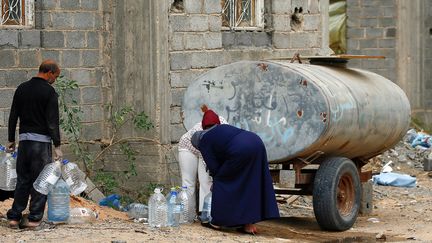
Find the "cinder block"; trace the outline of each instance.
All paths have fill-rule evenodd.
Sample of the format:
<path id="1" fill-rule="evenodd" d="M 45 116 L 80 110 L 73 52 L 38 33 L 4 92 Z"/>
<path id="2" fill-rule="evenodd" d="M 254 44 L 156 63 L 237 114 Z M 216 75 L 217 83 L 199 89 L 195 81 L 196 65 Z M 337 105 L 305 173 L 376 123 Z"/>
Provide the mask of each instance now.
<path id="1" fill-rule="evenodd" d="M 185 0 L 183 1 L 185 13 L 202 13 L 202 10 L 203 4 L 202 0 Z M 214 1 L 217 2 L 219 1 Z"/>
<path id="2" fill-rule="evenodd" d="M 71 72 L 71 77 L 72 79 L 77 81 L 80 85 L 91 85 L 93 82 L 94 84 L 94 76 L 93 71 L 85 69 L 80 69 Z"/>
<path id="3" fill-rule="evenodd" d="M 99 0 L 84 0 L 86 1 L 81 1 L 81 8 L 84 10 L 98 10 L 99 8 Z"/>
<path id="4" fill-rule="evenodd" d="M 190 27 L 189 31 L 208 31 L 209 27 L 208 20 L 208 16 L 204 16 L 198 15 L 196 16 L 190 16 Z"/>
<path id="5" fill-rule="evenodd" d="M 22 67 L 30 67 L 30 68 L 39 66 L 41 60 L 39 60 L 38 55 L 38 53 L 34 50 L 23 50 L 25 51 L 20 51 L 18 52 L 19 60 L 19 66 Z"/>
<path id="6" fill-rule="evenodd" d="M 58 0 L 43 0 L 41 4 L 43 5 L 41 6 L 43 10 L 51 10 L 56 9 Z"/>
<path id="7" fill-rule="evenodd" d="M 290 16 L 288 15 L 284 15 L 277 14 L 273 15 L 273 27 L 275 31 L 277 31 L 286 32 L 291 30 L 290 21 Z"/>
<path id="8" fill-rule="evenodd" d="M 79 3 L 81 1 L 77 0 L 60 0 L 60 8 L 63 10 L 78 10 L 80 8 Z M 86 2 L 91 0 L 87 0 L 83 2 Z"/>
<path id="9" fill-rule="evenodd" d="M 86 44 L 85 36 L 85 32 L 83 31 L 72 31 L 70 32 L 66 32 L 66 47 L 71 48 L 84 48 Z"/>
<path id="10" fill-rule="evenodd" d="M 170 119 L 171 117 L 170 123 L 173 124 L 179 124 L 183 122 L 182 120 L 181 113 L 181 108 L 179 107 L 171 107 L 170 110 Z M 0 115 L 1 117 L 1 113 Z"/>
<path id="11" fill-rule="evenodd" d="M 83 50 L 82 53 L 82 63 L 84 67 L 92 67 L 99 66 L 100 57 L 99 54 L 99 50 Z"/>
<path id="12" fill-rule="evenodd" d="M 101 91 L 99 87 L 85 87 L 81 88 L 81 98 L 82 104 L 94 104 L 101 103 L 102 98 L 101 93 Z"/>
<path id="13" fill-rule="evenodd" d="M 307 15 L 305 16 L 304 17 L 304 30 L 307 31 L 315 31 L 319 29 L 320 29 L 321 21 L 321 15 Z"/>
<path id="14" fill-rule="evenodd" d="M 294 188 L 295 186 L 295 171 L 293 170 L 280 170 L 280 183 L 281 187 L 288 188 Z"/>
<path id="15" fill-rule="evenodd" d="M 235 38 L 236 38 L 235 42 L 237 46 L 252 46 L 252 32 L 240 31 L 242 32 L 235 32 Z"/>
<path id="16" fill-rule="evenodd" d="M 191 67 L 191 55 L 187 53 L 171 53 L 170 56 L 170 64 L 171 70 L 177 70 L 186 69 L 190 69 Z"/>
<path id="17" fill-rule="evenodd" d="M 91 29 L 94 27 L 95 21 L 95 17 L 94 13 L 90 12 L 84 12 L 82 13 L 75 13 L 73 14 L 74 24 L 74 29 Z"/>
<path id="18" fill-rule="evenodd" d="M 259 47 L 266 46 L 270 46 L 272 41 L 271 40 L 271 36 L 269 33 L 265 32 L 256 32 L 252 33 L 252 41 L 254 46 Z"/>
<path id="19" fill-rule="evenodd" d="M 14 93 L 14 89 L 2 89 L 4 90 L 0 90 L 0 108 L 10 108 L 10 106 L 11 106 Z"/>
<path id="20" fill-rule="evenodd" d="M 204 35 L 205 48 L 207 49 L 217 49 L 222 48 L 222 36 L 220 32 L 210 32 L 205 34 Z"/>
<path id="21" fill-rule="evenodd" d="M 171 106 L 182 106 L 183 100 L 184 95 L 186 91 L 186 89 L 182 88 L 178 88 L 176 89 L 172 89 L 171 94 Z"/>
<path id="22" fill-rule="evenodd" d="M 221 15 L 210 15 L 209 17 L 208 15 L 209 26 L 209 30 L 212 32 L 219 32 L 221 30 L 222 24 L 222 20 Z"/>
<path id="23" fill-rule="evenodd" d="M 291 12 L 291 0 L 273 0 L 272 3 L 272 13 L 279 14 L 290 14 Z"/>
<path id="24" fill-rule="evenodd" d="M 204 0 L 204 13 L 209 14 L 213 14 L 220 13 L 222 9 L 222 7 L 220 3 L 220 1 L 210 0 Z"/>
<path id="25" fill-rule="evenodd" d="M 186 131 L 186 130 L 183 125 L 184 124 L 174 124 L 176 125 L 171 125 L 171 142 L 178 142 L 180 138 Z"/>
<path id="26" fill-rule="evenodd" d="M 235 32 L 222 32 L 222 46 L 225 48 L 229 48 L 235 45 Z"/>
<path id="27" fill-rule="evenodd" d="M 371 180 L 368 181 L 361 184 L 362 191 L 362 195 L 361 200 L 359 213 L 362 215 L 368 215 L 372 213 L 373 207 L 373 184 Z"/>
<path id="28" fill-rule="evenodd" d="M 74 15 L 70 13 L 60 12 L 55 12 L 53 13 L 52 14 L 52 26 L 56 29 L 72 29 L 73 27 L 73 22 L 72 16 Z"/>
<path id="29" fill-rule="evenodd" d="M 0 48 L 0 68 L 5 68 L 12 67 L 16 65 L 15 58 L 15 50 L 5 49 L 7 50 L 1 50 Z"/>
<path id="30" fill-rule="evenodd" d="M 24 30 L 20 32 L 20 47 L 25 47 L 30 48 L 28 47 L 34 48 L 41 47 L 41 35 L 39 30 Z"/>
<path id="31" fill-rule="evenodd" d="M 98 49 L 99 47 L 99 34 L 100 33 L 91 31 L 87 33 L 87 47 L 89 48 L 93 48 Z"/>
<path id="32" fill-rule="evenodd" d="M 171 15 L 170 18 L 170 25 L 172 29 L 172 31 L 177 32 L 190 31 L 191 22 L 190 17 L 183 15 Z"/>
<path id="33" fill-rule="evenodd" d="M 5 46 L 18 48 L 18 31 L 14 30 L 0 30 L 0 47 Z"/>
<path id="34" fill-rule="evenodd" d="M 79 67 L 80 63 L 79 64 L 80 58 L 80 51 L 78 50 L 64 50 L 66 51 L 62 51 L 61 61 L 60 65 L 64 67 Z"/>
<path id="35" fill-rule="evenodd" d="M 42 40 L 41 46 L 47 48 L 59 48 L 64 47 L 65 42 L 64 39 L 64 33 L 61 31 L 42 31 L 41 34 L 41 42 Z"/>
<path id="36" fill-rule="evenodd" d="M 185 39 L 184 37 L 185 43 L 185 48 L 186 50 L 197 49 L 203 49 L 204 45 L 203 38 L 203 34 L 199 34 L 199 33 L 197 34 L 185 34 Z"/>

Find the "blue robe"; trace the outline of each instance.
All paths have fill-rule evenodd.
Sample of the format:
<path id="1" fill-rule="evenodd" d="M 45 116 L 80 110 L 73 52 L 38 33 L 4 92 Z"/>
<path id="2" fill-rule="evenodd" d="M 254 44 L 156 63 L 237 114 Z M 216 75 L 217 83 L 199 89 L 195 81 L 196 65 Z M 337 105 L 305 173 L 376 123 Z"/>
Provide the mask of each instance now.
<path id="1" fill-rule="evenodd" d="M 222 226 L 240 226 L 246 224 L 255 223 L 264 220 L 279 217 L 279 213 L 269 170 L 265 146 L 260 138 L 254 133 L 228 125 L 218 125 L 203 133 L 198 145 L 198 148 L 202 154 L 210 174 L 213 178 L 212 201 L 212 207 L 211 211 L 212 219 L 212 224 Z"/>

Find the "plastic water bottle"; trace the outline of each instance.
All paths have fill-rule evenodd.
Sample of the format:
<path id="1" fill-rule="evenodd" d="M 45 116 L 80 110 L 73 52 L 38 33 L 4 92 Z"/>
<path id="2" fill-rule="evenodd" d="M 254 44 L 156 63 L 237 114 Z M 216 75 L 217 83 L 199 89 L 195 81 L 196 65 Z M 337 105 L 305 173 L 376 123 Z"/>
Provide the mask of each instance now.
<path id="1" fill-rule="evenodd" d="M 211 222 L 212 218 L 211 213 L 212 195 L 212 194 L 211 190 L 205 197 L 204 200 L 203 209 L 201 215 L 201 222 Z"/>
<path id="2" fill-rule="evenodd" d="M 54 162 L 46 165 L 39 175 L 38 177 L 33 184 L 34 189 L 40 193 L 46 195 L 49 193 L 61 176 L 61 163 L 60 161 L 56 161 Z"/>
<path id="3" fill-rule="evenodd" d="M 62 176 L 66 183 L 69 185 L 70 189 L 72 195 L 78 195 L 82 193 L 87 187 L 87 185 L 81 177 L 80 175 L 82 174 L 78 167 L 75 163 L 70 162 L 66 159 L 61 162 L 63 162 L 62 171 Z"/>
<path id="4" fill-rule="evenodd" d="M 53 222 L 67 222 L 69 218 L 70 214 L 70 207 L 69 209 L 70 202 L 70 198 L 69 194 L 70 192 L 69 187 L 64 180 L 60 178 L 52 189 L 48 195 L 48 221 Z"/>
<path id="5" fill-rule="evenodd" d="M 193 222 L 193 220 L 194 214 L 192 217 L 191 201 L 191 197 L 188 192 L 186 186 L 183 186 L 179 194 L 178 195 L 179 198 L 181 203 L 181 207 L 180 224 Z"/>
<path id="6" fill-rule="evenodd" d="M 6 148 L 0 144 L 0 163 L 2 161 L 6 153 Z"/>
<path id="7" fill-rule="evenodd" d="M 5 155 L 0 163 L 0 189 L 6 191 L 14 191 L 16 186 L 17 179 L 16 166 L 16 153 L 5 153 Z"/>
<path id="8" fill-rule="evenodd" d="M 128 206 L 128 208 L 129 208 L 127 212 L 129 217 L 131 218 L 138 219 L 144 218 L 148 218 L 148 208 L 146 205 L 139 203 L 133 203 Z"/>
<path id="9" fill-rule="evenodd" d="M 88 208 L 78 207 L 80 208 L 71 208 L 70 210 L 70 214 L 68 222 L 70 224 L 77 224 L 94 223 L 97 219 L 98 215 L 95 212 Z"/>
<path id="10" fill-rule="evenodd" d="M 181 209 L 181 202 L 177 192 L 174 186 L 171 190 L 169 197 L 167 198 L 168 216 L 168 226 L 176 227 L 179 226 L 180 221 Z"/>
<path id="11" fill-rule="evenodd" d="M 154 190 L 154 194 L 150 197 L 148 205 L 149 209 L 149 225 L 152 227 L 163 227 L 167 225 L 167 203 L 165 198 L 162 194 L 160 188 L 155 188 Z"/>

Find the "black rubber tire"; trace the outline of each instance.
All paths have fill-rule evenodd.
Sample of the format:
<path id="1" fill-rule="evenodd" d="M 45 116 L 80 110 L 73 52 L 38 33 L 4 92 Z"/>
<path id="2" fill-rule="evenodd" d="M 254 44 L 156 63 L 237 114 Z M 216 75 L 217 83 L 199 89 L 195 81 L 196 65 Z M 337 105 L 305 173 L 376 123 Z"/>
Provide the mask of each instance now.
<path id="1" fill-rule="evenodd" d="M 315 176 L 313 192 L 313 206 L 315 217 L 319 225 L 323 230 L 336 231 L 343 231 L 352 227 L 357 218 L 360 206 L 361 196 L 361 185 L 359 175 L 356 167 L 352 161 L 343 157 L 331 157 L 322 162 Z M 349 196 L 352 200 L 346 200 Z"/>

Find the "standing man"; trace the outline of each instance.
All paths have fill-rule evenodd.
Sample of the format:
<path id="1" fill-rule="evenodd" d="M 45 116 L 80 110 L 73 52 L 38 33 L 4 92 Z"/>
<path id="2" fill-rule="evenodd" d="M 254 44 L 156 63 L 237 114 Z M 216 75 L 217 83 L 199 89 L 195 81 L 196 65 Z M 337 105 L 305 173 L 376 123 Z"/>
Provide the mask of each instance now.
<path id="1" fill-rule="evenodd" d="M 22 216 L 22 212 L 26 209 L 29 197 L 31 195 L 29 210 L 28 223 L 22 227 L 37 227 L 41 222 L 44 212 L 47 196 L 36 191 L 33 187 L 34 182 L 46 164 L 52 162 L 52 149 L 51 140 L 54 145 L 55 159 L 62 159 L 62 153 L 60 146 L 59 112 L 58 103 L 58 95 L 52 85 L 60 74 L 60 69 L 54 60 L 44 60 L 40 66 L 37 76 L 19 85 L 15 92 L 10 112 L 8 127 L 8 151 L 14 151 L 16 146 L 15 138 L 16 130 L 16 126 L 19 118 L 19 148 L 16 167 L 17 173 L 17 181 L 12 208 L 7 213 L 10 228 L 18 228 Z"/>

